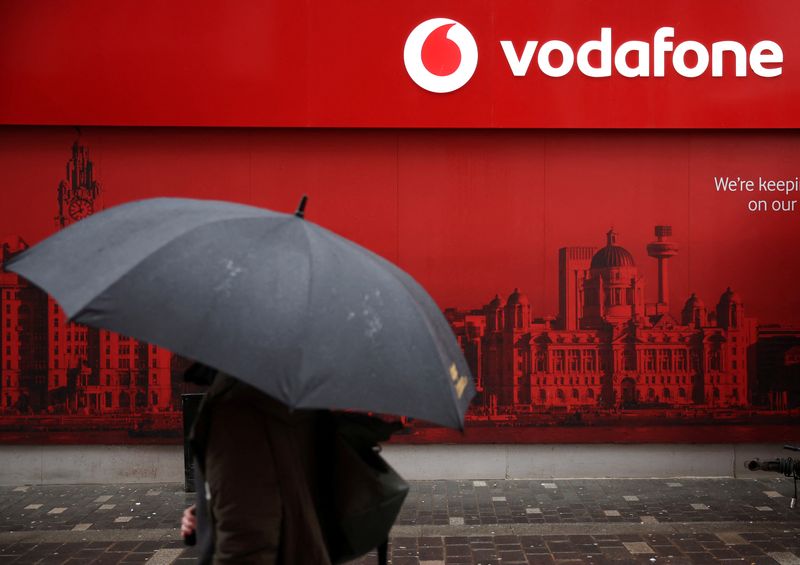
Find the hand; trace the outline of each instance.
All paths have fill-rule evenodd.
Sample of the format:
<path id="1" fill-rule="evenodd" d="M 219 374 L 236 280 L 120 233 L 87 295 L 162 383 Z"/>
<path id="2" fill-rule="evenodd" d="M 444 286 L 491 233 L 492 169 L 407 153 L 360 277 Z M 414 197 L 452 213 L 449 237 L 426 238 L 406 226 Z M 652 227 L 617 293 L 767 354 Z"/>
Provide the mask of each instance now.
<path id="1" fill-rule="evenodd" d="M 197 526 L 196 515 L 196 506 L 193 505 L 184 510 L 181 522 L 181 536 L 184 538 L 188 538 L 194 535 Z"/>

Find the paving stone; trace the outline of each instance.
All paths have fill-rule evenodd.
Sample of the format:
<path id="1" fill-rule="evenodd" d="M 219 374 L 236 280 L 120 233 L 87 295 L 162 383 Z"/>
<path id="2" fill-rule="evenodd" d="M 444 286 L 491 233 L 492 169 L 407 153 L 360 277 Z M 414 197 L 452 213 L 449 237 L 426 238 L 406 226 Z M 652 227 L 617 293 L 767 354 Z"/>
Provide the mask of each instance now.
<path id="1" fill-rule="evenodd" d="M 792 553 L 788 552 L 772 552 L 767 554 L 781 565 L 800 565 L 800 558 L 796 555 Z"/>
<path id="2" fill-rule="evenodd" d="M 465 525 L 464 524 L 464 518 L 462 517 L 450 517 L 449 520 L 449 524 L 453 526 Z"/>
<path id="3" fill-rule="evenodd" d="M 632 554 L 643 554 L 654 553 L 653 549 L 645 542 L 624 542 L 623 544 L 626 549 Z"/>
<path id="4" fill-rule="evenodd" d="M 734 532 L 721 532 L 716 534 L 721 541 L 727 545 L 746 545 L 747 541 L 740 535 Z"/>

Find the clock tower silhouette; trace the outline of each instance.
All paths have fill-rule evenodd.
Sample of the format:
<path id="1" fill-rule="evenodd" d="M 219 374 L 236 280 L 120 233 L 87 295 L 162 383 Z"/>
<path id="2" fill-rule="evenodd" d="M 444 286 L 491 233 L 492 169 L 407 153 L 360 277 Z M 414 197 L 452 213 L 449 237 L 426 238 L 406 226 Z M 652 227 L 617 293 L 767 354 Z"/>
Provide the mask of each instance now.
<path id="1" fill-rule="evenodd" d="M 56 221 L 58 228 L 63 228 L 90 215 L 96 211 L 101 188 L 99 182 L 94 179 L 93 172 L 93 164 L 89 157 L 89 150 L 75 141 L 72 147 L 72 158 L 67 162 L 65 179 L 60 181 L 58 188 L 58 214 Z"/>

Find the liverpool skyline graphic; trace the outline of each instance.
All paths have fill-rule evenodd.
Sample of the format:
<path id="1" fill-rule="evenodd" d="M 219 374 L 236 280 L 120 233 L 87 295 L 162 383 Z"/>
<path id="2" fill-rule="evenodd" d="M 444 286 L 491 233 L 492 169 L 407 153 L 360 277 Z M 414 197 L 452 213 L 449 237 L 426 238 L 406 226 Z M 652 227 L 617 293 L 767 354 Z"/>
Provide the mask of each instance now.
<path id="1" fill-rule="evenodd" d="M 635 441 L 669 441 L 689 437 L 673 430 L 690 426 L 728 429 L 733 425 L 747 437 L 755 438 L 759 429 L 786 426 L 800 413 L 800 328 L 761 324 L 745 310 L 745 302 L 732 287 L 721 289 L 718 299 L 707 303 L 693 293 L 675 306 L 670 304 L 669 265 L 681 258 L 669 225 L 656 225 L 645 254 L 657 262 L 656 300 L 648 303 L 639 262 L 642 255 L 627 250 L 614 228 L 605 233 L 605 245 L 558 248 L 558 315 L 537 316 L 524 289 L 496 295 L 478 308 L 447 308 L 444 312 L 472 370 L 478 394 L 467 416 L 467 434 L 459 437 L 416 421 L 401 441 L 606 441 L 620 438 Z M 188 390 L 181 376 L 189 362 L 158 347 L 110 332 L 68 322 L 54 300 L 16 274 L 0 271 L 0 320 L 2 335 L 0 394 L 0 442 L 177 442 L 181 436 L 180 394 Z M 88 148 L 75 141 L 66 165 L 65 176 L 56 186 L 55 229 L 61 229 L 101 209 L 102 187 L 95 174 Z M 21 235 L 2 242 L 2 262 L 28 247 Z M 630 436 L 632 424 L 643 431 Z"/>

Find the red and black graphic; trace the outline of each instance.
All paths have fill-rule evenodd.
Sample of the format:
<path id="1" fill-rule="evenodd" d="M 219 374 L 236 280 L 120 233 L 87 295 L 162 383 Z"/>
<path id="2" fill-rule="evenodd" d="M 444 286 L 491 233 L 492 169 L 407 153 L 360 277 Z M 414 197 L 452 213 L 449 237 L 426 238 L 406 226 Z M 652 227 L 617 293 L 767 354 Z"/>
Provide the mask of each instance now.
<path id="1" fill-rule="evenodd" d="M 76 141 L 68 129 L 0 131 L 0 163 L 8 173 L 10 198 L 2 208 L 3 262 L 45 236 L 108 206 L 128 200 L 159 195 L 230 199 L 275 209 L 293 209 L 298 194 L 311 193 L 310 217 L 398 263 L 426 287 L 444 310 L 472 368 L 478 390 L 464 436 L 414 421 L 401 441 L 543 442 L 792 440 L 800 407 L 800 312 L 792 255 L 797 223 L 789 216 L 750 215 L 743 200 L 714 191 L 715 174 L 790 175 L 796 143 L 785 136 L 738 139 L 732 134 L 692 138 L 658 134 L 549 134 L 547 138 L 523 132 L 293 132 L 203 132 L 147 130 L 91 130 Z M 69 323 L 54 300 L 13 273 L 0 271 L 0 442 L 180 442 L 180 398 L 186 361 L 163 349 L 109 332 Z"/>
<path id="2" fill-rule="evenodd" d="M 529 297 L 516 288 L 507 298 L 497 295 L 479 309 L 466 311 L 448 308 L 445 312 L 473 371 L 480 396 L 466 419 L 474 425 L 525 428 L 533 426 L 636 425 L 654 441 L 659 437 L 654 428 L 670 424 L 702 426 L 717 423 L 750 422 L 789 423 L 800 407 L 800 330 L 777 326 L 759 326 L 755 318 L 746 316 L 743 298 L 728 286 L 710 307 L 693 292 L 680 307 L 679 318 L 671 314 L 668 285 L 669 260 L 678 254 L 670 225 L 655 226 L 655 240 L 647 245 L 647 254 L 658 262 L 657 303 L 645 302 L 645 285 L 633 254 L 619 244 L 618 235 L 612 228 L 606 235 L 605 247 L 569 246 L 558 249 L 559 316 L 534 318 Z M 539 428 L 530 433 L 532 439 L 542 434 Z"/>
<path id="3" fill-rule="evenodd" d="M 89 434 L 99 432 L 110 437 L 143 434 L 175 436 L 180 426 L 172 383 L 173 356 L 166 350 L 113 333 L 69 322 L 53 299 L 14 273 L 2 271 L 0 281 L 3 325 L 2 385 L 0 389 L 1 432 L 12 439 L 16 436 L 24 439 L 31 432 L 71 432 L 84 434 L 91 441 Z M 58 185 L 56 227 L 62 228 L 91 214 L 99 207 L 100 185 L 93 175 L 93 165 L 87 148 L 75 142 L 66 169 L 66 177 Z M 2 262 L 29 247 L 21 237 L 2 242 Z"/>

